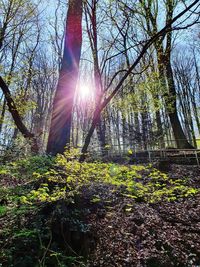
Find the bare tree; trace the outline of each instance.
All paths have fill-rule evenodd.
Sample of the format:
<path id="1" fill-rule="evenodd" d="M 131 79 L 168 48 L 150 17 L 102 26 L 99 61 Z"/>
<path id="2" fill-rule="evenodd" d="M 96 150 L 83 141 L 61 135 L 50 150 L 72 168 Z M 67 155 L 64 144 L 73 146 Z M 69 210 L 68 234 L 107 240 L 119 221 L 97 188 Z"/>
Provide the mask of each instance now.
<path id="1" fill-rule="evenodd" d="M 86 137 L 84 145 L 82 149 L 82 154 L 80 158 L 80 161 L 84 161 L 85 155 L 95 128 L 99 120 L 101 111 L 104 109 L 111 100 L 118 92 L 121 88 L 121 87 L 128 77 L 139 63 L 151 45 L 160 38 L 161 38 L 166 35 L 166 32 L 171 31 L 173 30 L 172 26 L 174 22 L 175 22 L 194 7 L 200 2 L 196 0 L 197 1 L 194 1 L 181 12 L 173 18 L 171 18 L 168 22 L 161 30 L 156 33 L 147 41 L 146 41 L 141 50 L 139 54 L 134 62 L 131 66 L 125 73 L 117 85 L 107 98 L 104 99 L 99 106 L 95 109 L 92 124 L 88 133 Z"/>

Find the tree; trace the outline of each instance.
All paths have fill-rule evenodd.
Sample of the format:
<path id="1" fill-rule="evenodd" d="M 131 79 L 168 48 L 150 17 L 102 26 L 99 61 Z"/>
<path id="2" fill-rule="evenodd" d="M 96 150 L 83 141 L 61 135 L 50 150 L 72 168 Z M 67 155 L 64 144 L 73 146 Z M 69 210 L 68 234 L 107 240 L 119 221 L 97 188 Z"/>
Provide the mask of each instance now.
<path id="1" fill-rule="evenodd" d="M 31 143 L 32 152 L 37 153 L 38 151 L 37 141 L 33 134 L 30 132 L 22 121 L 21 117 L 14 102 L 9 89 L 8 87 L 2 78 L 1 76 L 0 79 L 0 86 L 4 94 L 8 107 L 9 110 L 17 127 L 22 134 L 25 138 L 30 139 Z"/>
<path id="2" fill-rule="evenodd" d="M 66 146 L 70 144 L 70 138 L 72 115 L 73 103 L 78 76 L 80 57 L 81 53 L 82 39 L 82 20 L 83 0 L 69 0 L 69 4 L 66 22 L 64 50 L 58 82 L 53 103 L 53 107 L 52 116 L 49 135 L 47 147 L 47 153 L 54 155 L 58 153 L 63 153 Z"/>
<path id="3" fill-rule="evenodd" d="M 163 86 L 165 90 L 165 103 L 167 114 L 169 117 L 173 132 L 174 137 L 178 148 L 193 148 L 188 142 L 179 119 L 177 107 L 177 102 L 176 89 L 175 85 L 171 57 L 172 59 L 172 26 L 170 26 L 166 32 L 154 43 L 155 50 L 157 58 L 157 66 Z M 159 1 L 155 0 L 148 0 L 150 1 L 141 0 L 139 5 L 138 10 L 133 9 L 132 12 L 135 12 L 141 22 L 142 28 L 147 36 L 152 37 L 158 32 L 159 25 L 158 24 L 158 19 L 160 15 L 158 11 Z M 175 9 L 178 5 L 178 1 L 171 0 L 167 0 L 164 4 L 164 8 L 166 16 L 165 20 L 166 26 L 172 20 L 174 15 Z M 160 117 L 159 110 L 156 115 L 158 128 L 162 129 L 162 123 Z M 159 94 L 154 98 L 159 99 Z M 194 23 L 197 22 L 195 18 Z"/>
<path id="4" fill-rule="evenodd" d="M 171 31 L 175 29 L 172 27 L 172 24 L 182 17 L 185 13 L 189 11 L 198 4 L 199 0 L 195 0 L 197 1 L 194 1 L 181 12 L 173 18 L 170 19 L 172 20 L 168 20 L 167 24 L 159 31 L 154 34 L 150 39 L 146 41 L 135 60 L 131 66 L 125 73 L 118 83 L 115 87 L 110 94 L 110 95 L 103 99 L 103 100 L 96 108 L 94 112 L 92 123 L 85 140 L 85 142 L 82 149 L 82 154 L 79 161 L 83 161 L 85 159 L 85 155 L 95 128 L 100 119 L 100 115 L 102 111 L 116 94 L 118 93 L 121 88 L 123 84 L 135 68 L 146 53 L 149 48 L 153 44 L 160 38 L 165 35 L 168 31 Z"/>
<path id="5" fill-rule="evenodd" d="M 4 101 L 1 116 L 0 128 L 2 129 L 5 115 L 6 111 L 6 107 L 5 103 L 7 103 L 8 109 L 13 119 L 16 126 L 25 138 L 30 139 L 33 152 L 38 152 L 38 148 L 36 139 L 33 134 L 24 123 L 13 95 L 11 83 L 14 75 L 15 76 L 19 77 L 23 76 L 23 80 L 26 80 L 28 89 L 31 79 L 31 65 L 32 57 L 38 44 L 39 37 L 38 24 L 38 16 L 37 9 L 35 4 L 31 4 L 29 0 L 25 1 L 20 0 L 18 1 L 11 0 L 7 1 L 0 1 L 0 5 L 1 7 L 0 11 L 1 15 L 0 24 L 0 47 L 1 55 L 0 59 L 1 67 L 3 67 L 4 73 L 5 78 L 0 77 L 0 86 L 2 90 L 4 97 Z M 30 57 L 27 57 L 27 61 L 29 66 L 27 77 L 23 72 L 21 67 L 22 61 L 24 67 L 26 64 L 24 58 L 27 51 L 24 51 L 29 47 L 28 43 L 32 44 L 33 43 L 27 42 L 30 37 L 33 41 L 33 36 L 37 38 L 37 40 L 32 52 L 30 53 Z M 18 72 L 20 67 L 21 73 Z"/>
<path id="6" fill-rule="evenodd" d="M 168 93 L 166 94 L 166 98 L 167 110 L 170 120 L 173 131 L 173 132 L 177 145 L 178 148 L 193 148 L 193 146 L 188 142 L 185 134 L 183 130 L 179 119 L 178 114 L 176 99 L 176 90 L 173 73 L 171 60 L 172 42 L 172 33 L 171 26 L 166 34 L 166 46 L 165 50 L 162 42 L 158 43 L 156 47 L 156 49 L 158 57 L 158 67 L 160 74 L 161 78 L 166 77 L 168 88 Z M 168 23 L 172 20 L 174 12 L 175 4 L 175 2 L 171 0 L 167 0 L 166 3 L 167 16 L 166 23 Z"/>
<path id="7" fill-rule="evenodd" d="M 89 2 L 88 1 L 85 5 L 85 14 L 87 31 L 90 43 L 90 46 L 92 51 L 94 75 L 95 93 L 95 106 L 99 105 L 100 102 L 104 91 L 102 79 L 102 71 L 100 68 L 99 58 L 98 43 L 98 31 L 97 14 L 97 10 L 99 2 L 99 0 L 93 0 Z M 105 124 L 103 116 L 100 116 L 100 118 L 97 127 L 97 133 L 100 145 L 102 150 L 102 154 L 106 153 L 105 152 L 106 139 L 105 132 Z"/>

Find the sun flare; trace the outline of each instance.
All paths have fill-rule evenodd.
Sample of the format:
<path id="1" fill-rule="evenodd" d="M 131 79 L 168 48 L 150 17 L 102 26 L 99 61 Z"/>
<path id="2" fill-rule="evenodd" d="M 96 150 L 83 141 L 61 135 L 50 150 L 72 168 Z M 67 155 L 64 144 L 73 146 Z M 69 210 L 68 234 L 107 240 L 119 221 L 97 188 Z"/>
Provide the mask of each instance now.
<path id="1" fill-rule="evenodd" d="M 90 86 L 83 84 L 84 85 L 80 85 L 79 88 L 78 92 L 80 96 L 82 99 L 86 99 L 90 97 L 91 95 L 91 90 Z"/>

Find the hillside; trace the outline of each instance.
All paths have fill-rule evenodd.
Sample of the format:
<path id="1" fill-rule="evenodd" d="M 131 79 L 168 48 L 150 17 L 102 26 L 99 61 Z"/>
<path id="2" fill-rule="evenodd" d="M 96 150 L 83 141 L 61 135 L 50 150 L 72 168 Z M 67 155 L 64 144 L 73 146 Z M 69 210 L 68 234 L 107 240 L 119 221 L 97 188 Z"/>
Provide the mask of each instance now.
<path id="1" fill-rule="evenodd" d="M 1 266 L 86 266 L 90 267 L 133 266 L 146 266 L 150 267 L 171 266 L 198 266 L 200 262 L 200 192 L 199 185 L 200 173 L 198 167 L 172 165 L 169 173 L 163 173 L 151 165 L 119 165 L 111 163 L 80 163 L 75 159 L 69 160 L 71 155 L 66 154 L 55 158 L 37 156 L 10 162 L 0 167 L 0 182 L 1 186 L 0 203 L 0 258 Z"/>

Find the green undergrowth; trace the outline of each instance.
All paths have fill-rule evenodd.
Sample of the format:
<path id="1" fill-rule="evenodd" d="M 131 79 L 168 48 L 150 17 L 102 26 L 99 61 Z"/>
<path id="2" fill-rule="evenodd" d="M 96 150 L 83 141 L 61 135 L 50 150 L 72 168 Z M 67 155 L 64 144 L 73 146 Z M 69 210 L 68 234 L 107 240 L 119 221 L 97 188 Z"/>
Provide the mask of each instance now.
<path id="1" fill-rule="evenodd" d="M 96 185 L 103 184 L 114 188 L 113 193 L 119 191 L 122 197 L 127 197 L 133 199 L 137 202 L 156 203 L 161 201 L 174 202 L 188 197 L 192 197 L 199 192 L 198 188 L 189 186 L 188 177 L 178 179 L 161 172 L 151 165 L 144 166 L 140 165 L 120 165 L 111 163 L 93 162 L 78 163 L 79 151 L 74 149 L 70 152 L 67 152 L 63 155 L 59 155 L 55 158 L 47 156 L 38 156 L 30 157 L 0 166 L 0 183 L 2 183 L 0 191 L 0 220 L 1 224 L 0 235 L 0 266 L 84 266 L 84 260 L 89 250 L 88 239 L 89 227 L 85 219 L 88 212 L 88 207 L 83 205 L 81 201 L 83 193 L 82 187 L 89 188 Z M 95 206 L 101 201 L 101 197 L 95 195 L 91 195 L 90 203 Z M 78 246 L 77 242 L 84 245 L 84 249 Z M 62 229 L 68 229 L 67 233 Z"/>
<path id="2" fill-rule="evenodd" d="M 32 177 L 37 181 L 41 181 L 39 188 L 36 190 L 32 190 L 27 194 L 20 198 L 22 202 L 30 204 L 35 201 L 44 202 L 56 201 L 62 199 L 73 201 L 73 196 L 79 193 L 83 185 L 84 186 L 88 186 L 92 183 L 100 183 L 115 185 L 117 190 L 118 187 L 125 187 L 126 195 L 138 201 L 152 203 L 160 201 L 175 201 L 181 198 L 192 196 L 198 192 L 198 189 L 188 186 L 188 179 L 187 177 L 179 179 L 170 177 L 165 173 L 162 173 L 151 165 L 144 166 L 140 165 L 119 165 L 111 163 L 106 163 L 98 162 L 90 163 L 86 162 L 82 163 L 78 162 L 79 153 L 76 149 L 71 152 L 67 152 L 63 155 L 59 155 L 53 160 L 42 158 L 45 168 L 39 168 L 29 165 L 28 173 L 32 172 Z M 32 159 L 34 163 L 37 162 Z M 51 162 L 52 166 L 48 163 Z"/>
<path id="3" fill-rule="evenodd" d="M 52 169 L 55 160 L 54 158 L 47 156 L 31 156 L 33 157 L 28 157 L 17 161 L 9 162 L 10 163 L 4 165 L 0 165 L 0 174 L 1 176 L 5 175 L 9 175 L 18 179 L 25 178 L 26 178 L 26 180 L 33 178 L 33 173 L 37 173 L 41 175 L 46 173 L 51 167 Z"/>
<path id="4" fill-rule="evenodd" d="M 79 155 L 79 151 L 74 149 L 71 153 L 67 152 L 63 155 L 59 155 L 55 158 L 44 156 L 37 156 L 13 162 L 0 167 L 0 179 L 6 177 L 19 181 L 24 180 L 26 185 L 22 184 L 10 189 L 5 187 L 1 191 L 2 196 L 6 195 L 12 200 L 14 198 L 25 204 L 29 204 L 58 201 L 59 199 L 63 199 L 73 201 L 73 196 L 79 193 L 82 186 L 86 186 L 92 183 L 102 183 L 109 184 L 119 187 L 125 187 L 126 194 L 137 201 L 153 203 L 159 201 L 174 201 L 178 199 L 195 195 L 199 189 L 188 186 L 188 177 L 179 179 L 169 176 L 165 173 L 162 173 L 151 165 L 144 166 L 140 165 L 121 165 L 110 163 L 95 162 L 91 163 L 87 162 L 81 163 L 78 161 Z M 26 194 L 22 194 L 24 190 Z"/>

